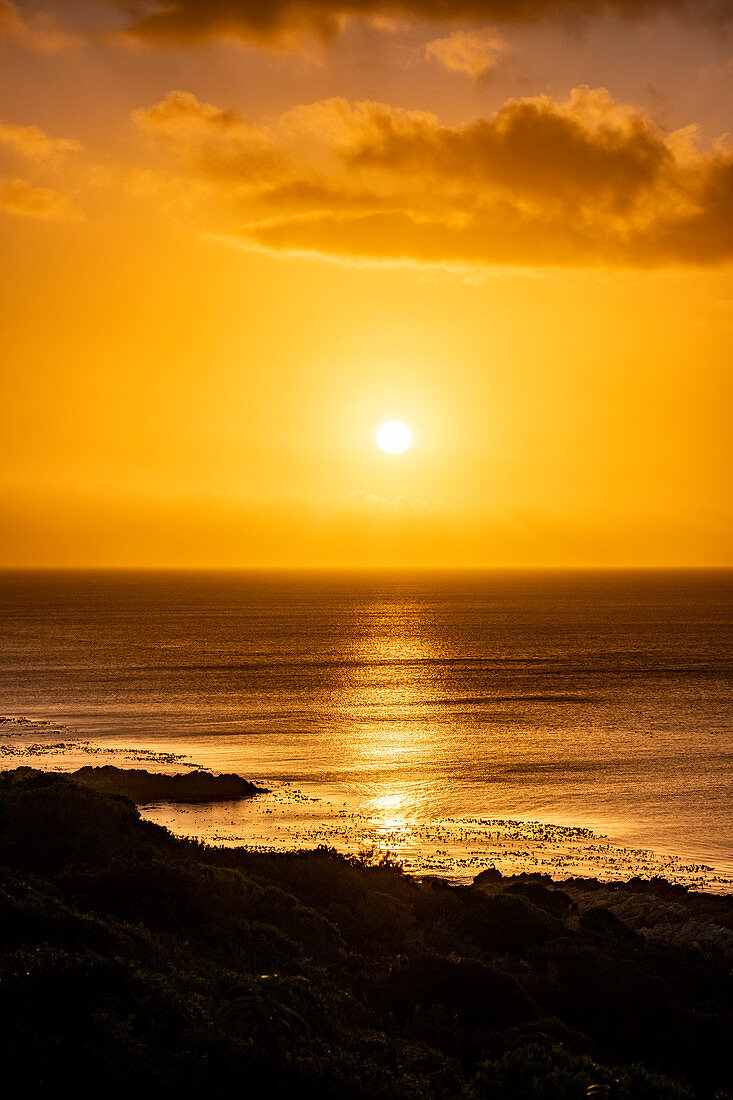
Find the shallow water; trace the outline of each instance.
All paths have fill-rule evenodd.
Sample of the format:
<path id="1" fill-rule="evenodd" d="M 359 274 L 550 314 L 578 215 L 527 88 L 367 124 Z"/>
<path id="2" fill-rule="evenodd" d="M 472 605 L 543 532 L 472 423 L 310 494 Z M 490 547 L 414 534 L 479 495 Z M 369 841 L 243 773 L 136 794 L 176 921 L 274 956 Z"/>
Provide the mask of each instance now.
<path id="1" fill-rule="evenodd" d="M 442 823 L 472 818 L 530 820 L 589 829 L 624 847 L 651 849 L 733 873 L 731 672 L 733 668 L 733 571 L 402 574 L 0 573 L 0 712 L 61 723 L 66 729 L 0 723 L 7 764 L 27 763 L 29 745 L 67 744 L 38 761 L 67 768 L 91 752 L 68 748 L 77 736 L 91 740 L 93 750 L 123 747 L 184 755 L 188 763 L 235 771 L 282 791 L 286 782 L 319 801 L 306 826 L 325 838 L 340 815 L 369 827 L 351 834 L 353 845 L 369 844 L 369 829 L 386 830 L 413 854 L 437 848 L 434 832 Z M 183 829 L 179 811 L 158 808 L 156 817 L 178 828 L 224 839 L 258 836 L 263 844 L 299 843 L 304 837 L 299 807 L 281 798 L 277 804 L 233 808 L 188 817 L 200 823 Z M 462 833 L 450 851 L 471 846 Z"/>

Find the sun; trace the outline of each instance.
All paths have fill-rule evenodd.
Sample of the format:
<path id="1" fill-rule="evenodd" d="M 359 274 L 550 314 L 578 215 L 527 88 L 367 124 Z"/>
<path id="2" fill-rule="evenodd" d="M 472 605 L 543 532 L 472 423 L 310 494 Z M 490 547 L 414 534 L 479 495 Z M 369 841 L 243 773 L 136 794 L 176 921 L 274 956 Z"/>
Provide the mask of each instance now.
<path id="1" fill-rule="evenodd" d="M 394 454 L 400 453 L 409 448 L 413 440 L 413 435 L 409 426 L 401 421 L 392 420 L 385 423 L 378 429 L 376 436 L 379 447 L 386 452 Z"/>

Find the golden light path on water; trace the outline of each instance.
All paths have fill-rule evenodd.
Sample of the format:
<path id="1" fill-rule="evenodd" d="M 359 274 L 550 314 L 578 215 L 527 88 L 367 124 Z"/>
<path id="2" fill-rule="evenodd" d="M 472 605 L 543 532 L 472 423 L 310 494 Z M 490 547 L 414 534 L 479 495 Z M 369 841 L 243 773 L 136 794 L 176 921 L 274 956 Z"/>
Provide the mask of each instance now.
<path id="1" fill-rule="evenodd" d="M 403 716 L 406 709 L 429 704 L 441 690 L 436 671 L 439 654 L 424 606 L 414 601 L 404 601 L 397 606 L 393 603 L 375 606 L 359 638 L 353 644 L 350 652 L 348 692 L 363 712 L 378 706 L 380 713 L 394 714 L 389 724 L 375 723 L 344 744 L 347 770 L 364 776 L 364 801 L 360 811 L 374 826 L 379 846 L 398 854 L 410 849 L 415 824 L 428 818 L 437 791 L 431 783 L 411 781 L 410 777 L 439 767 L 444 746 L 437 730 L 428 722 L 406 722 Z M 405 665 L 409 665 L 409 688 L 405 689 Z M 394 662 L 399 662 L 401 673 L 398 679 L 394 675 Z"/>

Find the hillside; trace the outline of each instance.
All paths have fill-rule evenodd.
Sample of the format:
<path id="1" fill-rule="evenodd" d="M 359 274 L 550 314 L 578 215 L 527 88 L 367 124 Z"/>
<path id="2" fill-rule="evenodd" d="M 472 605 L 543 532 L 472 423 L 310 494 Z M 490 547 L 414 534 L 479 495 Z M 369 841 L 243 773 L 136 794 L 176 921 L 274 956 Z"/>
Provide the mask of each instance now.
<path id="1" fill-rule="evenodd" d="M 562 1100 L 589 1095 L 664 1100 L 731 1097 L 733 899 L 694 894 L 661 882 L 609 886 L 581 879 L 557 885 L 536 875 L 508 879 L 488 871 L 467 888 L 412 880 L 392 866 L 369 867 L 326 851 L 268 856 L 237 849 L 208 849 L 141 820 L 132 802 L 82 787 L 64 776 L 24 769 L 0 774 L 0 1019 L 0 1049 L 6 1082 L 16 1077 L 33 1094 L 51 1095 L 66 1084 L 78 1094 L 212 1095 L 384 1098 L 460 1097 L 466 1100 Z"/>

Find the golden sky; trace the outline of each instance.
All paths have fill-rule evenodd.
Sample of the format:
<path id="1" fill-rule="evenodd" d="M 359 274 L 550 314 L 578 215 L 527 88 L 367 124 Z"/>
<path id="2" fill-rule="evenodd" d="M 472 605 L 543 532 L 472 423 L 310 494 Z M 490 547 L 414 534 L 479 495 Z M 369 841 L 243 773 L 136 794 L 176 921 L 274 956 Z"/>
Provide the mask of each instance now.
<path id="1" fill-rule="evenodd" d="M 722 0 L 292 0 L 0 0 L 0 212 L 3 369 L 0 566 L 733 565 L 731 406 L 733 307 L 733 3 Z M 378 425 L 395 418 L 411 425 L 415 443 L 401 455 L 387 455 L 374 444 Z"/>

